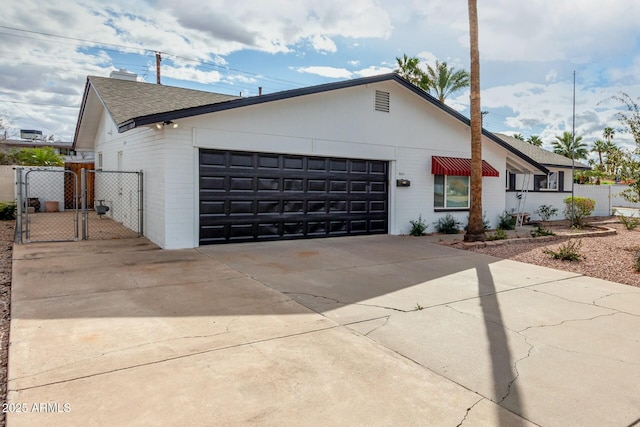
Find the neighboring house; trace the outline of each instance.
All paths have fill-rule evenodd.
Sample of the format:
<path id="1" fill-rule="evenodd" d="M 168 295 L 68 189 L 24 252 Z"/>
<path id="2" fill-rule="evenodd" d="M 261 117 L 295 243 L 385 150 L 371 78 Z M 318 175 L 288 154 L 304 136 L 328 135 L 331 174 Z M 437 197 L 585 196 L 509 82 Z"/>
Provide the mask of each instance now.
<path id="1" fill-rule="evenodd" d="M 526 193 L 525 205 L 521 206 L 521 210 L 532 214 L 532 219 L 538 219 L 534 212 L 541 204 L 552 205 L 557 208 L 562 208 L 564 204 L 563 199 L 571 195 L 572 183 L 572 164 L 575 171 L 591 170 L 590 166 L 544 149 L 524 141 L 502 134 L 495 134 L 514 149 L 521 152 L 546 168 L 548 172 L 531 174 L 508 170 L 506 209 L 510 212 L 517 212 L 519 200 L 523 200 L 523 192 Z"/>
<path id="2" fill-rule="evenodd" d="M 466 225 L 469 205 L 470 141 L 470 120 L 393 73 L 245 98 L 112 78 L 88 77 L 74 140 L 74 148 L 96 151 L 96 169 L 144 170 L 144 235 L 163 248 L 186 248 L 213 243 L 387 233 L 408 234 L 411 221 L 423 217 L 431 231 L 436 220 L 449 213 Z M 505 208 L 505 170 L 544 175 L 550 170 L 493 134 L 483 130 L 483 211 L 494 227 Z"/>
<path id="3" fill-rule="evenodd" d="M 74 150 L 72 142 L 42 140 L 24 139 L 0 139 L 0 149 L 6 151 L 25 148 L 33 148 L 52 147 L 55 153 L 62 156 L 65 162 L 71 162 L 84 161 L 89 162 L 93 161 L 93 150 Z"/>

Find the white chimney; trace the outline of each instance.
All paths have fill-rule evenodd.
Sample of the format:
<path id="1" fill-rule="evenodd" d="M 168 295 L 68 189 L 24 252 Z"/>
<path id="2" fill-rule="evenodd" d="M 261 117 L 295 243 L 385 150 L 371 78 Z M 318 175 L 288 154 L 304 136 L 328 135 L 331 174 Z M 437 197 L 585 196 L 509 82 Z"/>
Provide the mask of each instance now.
<path id="1" fill-rule="evenodd" d="M 128 72 L 126 69 L 121 69 L 117 71 L 112 71 L 110 74 L 110 78 L 132 81 L 137 81 L 137 74 Z"/>

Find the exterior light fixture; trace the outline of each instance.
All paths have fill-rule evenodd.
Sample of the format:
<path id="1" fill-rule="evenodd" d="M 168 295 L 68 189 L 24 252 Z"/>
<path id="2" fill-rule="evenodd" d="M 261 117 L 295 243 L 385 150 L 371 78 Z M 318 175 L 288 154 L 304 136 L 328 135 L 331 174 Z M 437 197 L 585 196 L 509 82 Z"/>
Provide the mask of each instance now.
<path id="1" fill-rule="evenodd" d="M 156 123 L 155 126 L 158 130 L 162 130 L 165 126 L 171 126 L 171 128 L 175 129 L 179 127 L 178 123 L 177 123 L 170 121 L 165 121 L 161 123 Z"/>

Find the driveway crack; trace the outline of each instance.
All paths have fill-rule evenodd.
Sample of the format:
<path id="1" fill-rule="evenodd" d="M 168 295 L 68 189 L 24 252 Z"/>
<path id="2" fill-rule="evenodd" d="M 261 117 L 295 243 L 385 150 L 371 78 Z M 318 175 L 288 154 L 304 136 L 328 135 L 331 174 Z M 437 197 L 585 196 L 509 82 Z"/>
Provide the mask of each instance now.
<path id="1" fill-rule="evenodd" d="M 456 427 L 461 427 L 465 422 L 469 414 L 473 408 L 486 398 L 482 397 L 478 400 L 474 403 L 474 404 L 467 408 L 465 414 L 463 418 L 460 422 Z"/>

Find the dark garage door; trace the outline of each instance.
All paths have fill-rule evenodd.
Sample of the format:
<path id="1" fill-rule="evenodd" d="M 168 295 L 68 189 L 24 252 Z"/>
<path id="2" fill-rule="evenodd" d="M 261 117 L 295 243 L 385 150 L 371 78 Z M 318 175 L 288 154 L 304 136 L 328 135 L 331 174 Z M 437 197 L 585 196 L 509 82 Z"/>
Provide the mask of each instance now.
<path id="1" fill-rule="evenodd" d="M 199 240 L 201 245 L 216 243 L 386 233 L 388 228 L 388 194 L 387 175 L 388 163 L 384 161 L 363 160 L 209 150 L 200 149 L 200 219 Z"/>

